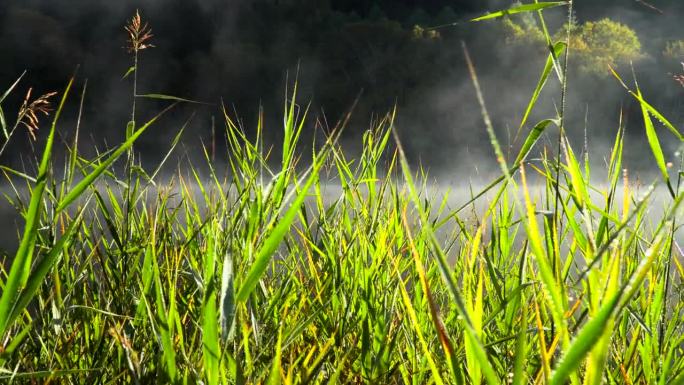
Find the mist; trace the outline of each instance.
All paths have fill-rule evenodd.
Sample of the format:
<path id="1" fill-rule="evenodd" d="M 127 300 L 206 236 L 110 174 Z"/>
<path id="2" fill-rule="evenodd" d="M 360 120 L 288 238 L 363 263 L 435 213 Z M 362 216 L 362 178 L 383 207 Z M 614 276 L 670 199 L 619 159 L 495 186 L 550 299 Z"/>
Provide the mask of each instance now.
<path id="1" fill-rule="evenodd" d="M 544 50 L 521 52 L 507 43 L 497 22 L 469 23 L 470 18 L 510 5 L 509 1 L 413 2 L 293 1 L 237 0 L 145 1 L 94 1 L 4 0 L 0 6 L 0 51 L 5 59 L 0 67 L 0 86 L 6 89 L 25 69 L 27 74 L 7 105 L 17 107 L 29 86 L 36 94 L 63 89 L 71 74 L 76 74 L 78 92 L 87 83 L 81 132 L 84 151 L 119 143 L 130 114 L 131 80 L 121 78 L 132 64 L 126 46 L 125 24 L 138 8 L 152 29 L 155 48 L 141 52 L 138 93 L 164 93 L 209 103 L 180 107 L 135 146 L 143 161 L 155 165 L 180 127 L 194 114 L 184 135 L 181 153 L 201 158 L 201 145 L 216 140 L 221 154 L 223 140 L 212 138 L 212 117 L 221 132 L 221 103 L 250 131 L 254 128 L 260 106 L 265 112 L 267 137 L 277 144 L 286 92 L 297 81 L 298 100 L 303 108 L 310 102 L 310 120 L 305 134 L 312 137 L 317 126 L 333 125 L 355 104 L 352 119 L 341 141 L 353 151 L 371 122 L 397 106 L 397 127 L 411 160 L 445 176 L 484 175 L 497 170 L 459 42 L 465 42 L 474 61 L 499 139 L 512 154 L 520 143 L 519 124 L 545 61 Z M 575 17 L 581 22 L 609 17 L 635 29 L 643 45 L 644 57 L 632 65 L 645 96 L 675 123 L 682 122 L 682 87 L 671 79 L 678 63 L 663 63 L 659 56 L 666 41 L 684 38 L 678 23 L 684 13 L 681 4 L 669 1 L 635 2 L 578 2 Z M 579 151 L 587 145 L 600 163 L 610 147 L 621 117 L 627 133 L 627 166 L 651 172 L 651 162 L 641 154 L 646 145 L 639 108 L 615 79 L 590 77 L 572 72 L 567 101 L 567 132 Z M 553 117 L 561 102 L 558 82 L 551 78 L 526 127 L 543 118 Z M 30 146 L 22 137 L 5 157 L 5 164 L 18 165 Z M 62 136 L 73 132 L 77 114 L 77 97 L 65 111 Z M 550 30 L 557 30 L 567 17 L 564 10 L 545 12 Z M 140 101 L 141 117 L 149 117 L 163 106 L 162 102 Z M 631 68 L 623 67 L 619 72 L 631 79 Z M 665 143 L 668 155 L 675 151 L 674 144 Z M 427 30 L 416 34 L 415 24 Z M 549 144 L 557 131 L 549 130 Z"/>

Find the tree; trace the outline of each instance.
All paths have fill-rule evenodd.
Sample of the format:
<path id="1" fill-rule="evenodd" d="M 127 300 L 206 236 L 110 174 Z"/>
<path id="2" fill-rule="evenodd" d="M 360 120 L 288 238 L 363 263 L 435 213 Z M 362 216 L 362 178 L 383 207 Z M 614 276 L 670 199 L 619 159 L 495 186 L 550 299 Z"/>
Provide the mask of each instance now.
<path id="1" fill-rule="evenodd" d="M 533 13 L 522 13 L 511 16 L 505 18 L 503 22 L 503 27 L 507 43 L 517 45 L 533 45 L 545 42 L 544 34 L 538 24 Z M 522 5 L 521 1 L 516 1 L 510 7 L 516 7 Z"/>
<path id="2" fill-rule="evenodd" d="M 554 34 L 553 41 L 566 41 L 568 28 L 570 29 L 571 60 L 573 64 L 577 66 L 581 73 L 603 77 L 609 74 L 609 66 L 616 67 L 642 58 L 641 43 L 635 31 L 626 25 L 606 18 L 598 21 L 591 21 L 580 24 L 573 20 L 569 25 L 567 23 Z M 507 43 L 528 46 L 535 46 L 546 50 L 546 40 L 541 29 L 530 14 L 524 17 L 506 18 L 502 23 Z"/>
<path id="3" fill-rule="evenodd" d="M 674 61 L 678 63 L 684 61 L 684 40 L 674 40 L 667 42 L 663 51 L 662 54 L 665 59 L 670 62 Z"/>
<path id="4" fill-rule="evenodd" d="M 518 23 L 507 17 L 502 24 L 507 43 L 515 45 L 526 45 L 530 46 L 545 42 L 544 34 L 540 28 L 534 25 Z"/>
<path id="5" fill-rule="evenodd" d="M 582 72 L 601 76 L 608 74 L 608 66 L 614 67 L 634 61 L 642 57 L 640 41 L 635 31 L 626 25 L 606 18 L 596 22 L 586 22 L 573 33 L 576 45 L 572 47 L 579 59 L 579 67 Z"/>

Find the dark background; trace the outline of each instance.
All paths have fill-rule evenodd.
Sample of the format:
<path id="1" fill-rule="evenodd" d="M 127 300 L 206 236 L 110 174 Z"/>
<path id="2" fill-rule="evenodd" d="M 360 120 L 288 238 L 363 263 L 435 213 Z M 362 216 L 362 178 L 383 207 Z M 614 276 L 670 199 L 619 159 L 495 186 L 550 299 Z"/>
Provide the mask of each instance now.
<path id="1" fill-rule="evenodd" d="M 60 134 L 65 138 L 73 131 L 79 93 L 88 78 L 81 150 L 87 154 L 121 141 L 130 110 L 131 81 L 122 77 L 132 62 L 125 50 L 124 25 L 138 8 L 154 33 L 155 48 L 141 52 L 139 93 L 165 93 L 208 102 L 214 106 L 186 106 L 178 109 L 142 138 L 137 147 L 144 162 L 152 164 L 160 159 L 178 128 L 193 111 L 197 114 L 185 134 L 183 152 L 200 157 L 201 143 L 211 141 L 211 117 L 220 118 L 217 106 L 222 102 L 241 119 L 247 131 L 254 127 L 259 106 L 264 106 L 269 139 L 276 143 L 280 134 L 285 88 L 297 78 L 301 105 L 311 102 L 311 120 L 306 134 L 312 134 L 316 120 L 333 125 L 361 95 L 344 139 L 351 152 L 359 142 L 359 135 L 380 115 L 397 105 L 399 113 L 397 125 L 412 160 L 452 174 L 464 167 L 471 175 L 491 168 L 493 158 L 462 54 L 461 41 L 466 41 L 480 75 L 489 108 L 502 142 L 509 144 L 544 63 L 545 52 L 521 52 L 506 45 L 498 22 L 467 23 L 470 18 L 511 5 L 510 1 L 379 0 L 186 0 L 110 1 L 1 0 L 0 5 L 0 89 L 6 89 L 25 69 L 29 72 L 4 108 L 9 121 L 29 86 L 34 88 L 34 94 L 62 90 L 71 74 L 77 70 L 77 90 L 66 111 Z M 580 22 L 608 17 L 628 25 L 638 32 L 647 58 L 634 66 L 645 95 L 676 123 L 681 123 L 682 88 L 672 81 L 672 72 L 680 68 L 658 58 L 666 41 L 684 38 L 681 22 L 684 10 L 680 1 L 593 0 L 576 2 L 576 17 Z M 627 114 L 632 166 L 638 167 L 646 145 L 635 105 L 613 78 L 586 78 L 574 75 L 570 88 L 568 132 L 578 141 L 584 140 L 585 126 L 590 144 L 604 152 L 615 133 L 621 108 Z M 27 137 L 17 136 L 2 163 L 17 167 L 31 148 Z M 535 113 L 535 119 L 550 117 L 559 101 L 550 83 L 549 96 Z M 565 7 L 545 13 L 553 30 L 560 27 L 565 18 Z M 141 101 L 141 117 L 146 117 L 164 106 L 158 101 Z M 439 37 L 413 31 L 415 24 L 425 28 L 458 23 L 438 29 Z"/>

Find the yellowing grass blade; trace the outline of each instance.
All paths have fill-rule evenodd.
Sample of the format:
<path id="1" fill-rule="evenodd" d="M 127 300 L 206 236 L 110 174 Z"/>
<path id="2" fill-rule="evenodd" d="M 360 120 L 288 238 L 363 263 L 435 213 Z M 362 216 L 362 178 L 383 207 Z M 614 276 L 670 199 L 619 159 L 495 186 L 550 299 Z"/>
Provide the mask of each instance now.
<path id="1" fill-rule="evenodd" d="M 455 361 L 454 350 L 450 337 L 441 319 L 437 306 L 434 301 L 427 279 L 424 267 L 414 243 L 404 210 L 402 217 L 415 265 L 419 276 L 420 283 L 427 299 L 433 324 L 437 332 L 448 362 L 451 364 L 452 375 L 456 378 L 461 375 L 459 368 Z"/>
<path id="2" fill-rule="evenodd" d="M 620 304 L 629 300 L 640 287 L 661 250 L 663 239 L 662 233 L 657 235 L 652 245 L 646 253 L 645 258 L 622 288 L 602 305 L 594 317 L 584 325 L 564 354 L 550 381 L 550 385 L 558 385 L 565 384 L 567 379 L 582 363 L 585 357 L 609 330 L 610 323 L 614 316 Z"/>
<path id="3" fill-rule="evenodd" d="M 420 328 L 420 323 L 405 287 L 405 282 L 401 276 L 401 272 L 397 269 L 397 263 L 395 259 L 395 268 L 398 278 L 402 282 L 399 286 L 403 303 L 409 318 L 410 322 L 416 333 L 429 367 L 433 375 L 432 379 L 436 385 L 444 385 L 444 382 L 431 352 Z"/>

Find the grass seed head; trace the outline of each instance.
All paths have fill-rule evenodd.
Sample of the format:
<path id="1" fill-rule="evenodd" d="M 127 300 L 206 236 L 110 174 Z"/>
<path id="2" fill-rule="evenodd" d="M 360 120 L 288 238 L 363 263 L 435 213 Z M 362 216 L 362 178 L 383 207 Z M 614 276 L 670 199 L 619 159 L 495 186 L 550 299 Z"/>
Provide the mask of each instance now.
<path id="1" fill-rule="evenodd" d="M 684 87 L 684 74 L 675 74 L 677 75 L 673 75 L 673 79 L 677 82 L 683 87 Z"/>
<path id="2" fill-rule="evenodd" d="M 143 22 L 138 9 L 135 14 L 130 20 L 128 24 L 124 27 L 128 34 L 128 44 L 126 48 L 129 53 L 137 53 L 137 52 L 145 49 L 154 47 L 154 45 L 149 43 L 149 40 L 154 36 L 151 32 L 151 29 L 147 22 Z"/>
<path id="3" fill-rule="evenodd" d="M 50 97 L 51 98 L 57 94 L 56 92 L 50 92 L 43 95 L 32 101 L 31 100 L 32 88 L 29 88 L 18 114 L 19 118 L 19 123 L 23 125 L 27 128 L 29 134 L 33 140 L 36 140 L 35 132 L 39 129 L 39 113 L 43 113 L 47 117 L 51 111 Z"/>

